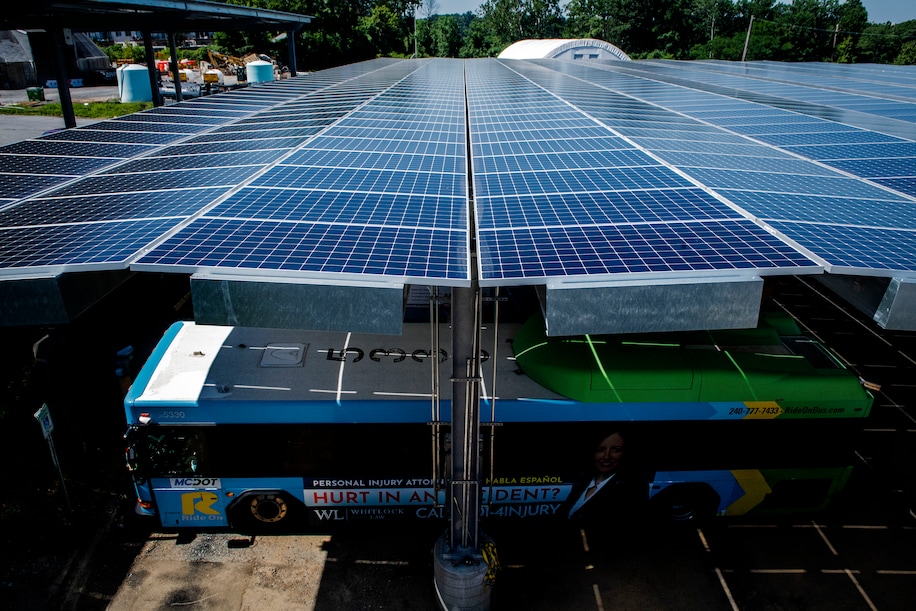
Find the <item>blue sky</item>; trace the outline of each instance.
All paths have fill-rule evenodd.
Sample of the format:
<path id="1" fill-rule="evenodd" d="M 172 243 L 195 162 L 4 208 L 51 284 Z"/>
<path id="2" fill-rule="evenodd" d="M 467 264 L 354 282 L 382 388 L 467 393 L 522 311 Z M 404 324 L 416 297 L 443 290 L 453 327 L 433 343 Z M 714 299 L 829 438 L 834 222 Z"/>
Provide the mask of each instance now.
<path id="1" fill-rule="evenodd" d="M 881 23 L 888 22 L 898 23 L 916 18 L 916 1 L 912 0 L 862 0 L 866 8 L 871 22 Z M 483 0 L 438 0 L 440 14 L 462 13 L 476 10 Z M 423 12 L 421 8 L 420 15 Z"/>

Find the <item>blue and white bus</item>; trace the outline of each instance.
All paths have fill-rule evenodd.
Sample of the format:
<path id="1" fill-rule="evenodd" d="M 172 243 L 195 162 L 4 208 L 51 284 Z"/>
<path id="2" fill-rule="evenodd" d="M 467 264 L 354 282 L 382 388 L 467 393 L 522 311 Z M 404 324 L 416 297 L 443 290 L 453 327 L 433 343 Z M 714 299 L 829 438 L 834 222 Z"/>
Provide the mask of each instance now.
<path id="1" fill-rule="evenodd" d="M 788 317 L 766 317 L 757 330 L 612 337 L 546 338 L 539 316 L 522 325 L 503 324 L 482 329 L 481 432 L 479 441 L 482 520 L 550 518 L 557 515 L 590 459 L 595 432 L 626 427 L 629 459 L 645 474 L 646 496 L 659 513 L 675 519 L 820 509 L 843 488 L 853 463 L 851 438 L 861 427 L 873 403 L 870 393 L 825 347 L 804 336 Z M 125 399 L 129 466 L 135 482 L 139 513 L 157 517 L 163 528 L 303 529 L 370 520 L 444 520 L 450 439 L 449 326 L 407 322 L 400 336 L 241 328 L 179 322 L 170 327 L 134 381 Z"/>

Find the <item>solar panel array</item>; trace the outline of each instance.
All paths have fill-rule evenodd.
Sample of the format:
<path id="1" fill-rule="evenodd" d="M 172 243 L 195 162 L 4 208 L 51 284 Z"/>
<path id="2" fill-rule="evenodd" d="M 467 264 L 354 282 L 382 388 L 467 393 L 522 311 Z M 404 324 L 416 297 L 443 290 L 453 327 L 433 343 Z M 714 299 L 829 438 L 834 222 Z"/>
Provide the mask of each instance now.
<path id="1" fill-rule="evenodd" d="M 617 132 L 704 184 L 771 228 L 823 259 L 831 271 L 882 275 L 916 272 L 916 241 L 914 207 L 916 192 L 916 142 L 762 104 L 647 79 L 654 71 L 647 70 L 642 78 L 610 69 L 598 76 L 599 70 L 566 64 L 552 67 L 604 88 L 602 96 L 630 96 L 633 103 L 642 103 L 641 120 L 634 123 L 602 109 L 587 98 L 590 86 L 578 80 L 578 85 L 558 94 L 585 107 Z M 672 121 L 677 125 L 677 137 L 670 136 Z M 647 121 L 653 112 L 658 120 Z"/>
<path id="2" fill-rule="evenodd" d="M 193 270 L 210 267 L 263 274 L 331 273 L 361 279 L 408 279 L 417 283 L 468 282 L 469 270 L 464 92 L 461 63 L 435 61 L 418 70 L 415 63 L 400 64 L 402 78 L 370 99 L 230 195 L 137 261 L 137 269 L 175 268 Z M 397 67 L 385 71 L 384 79 L 390 79 Z"/>
<path id="3" fill-rule="evenodd" d="M 349 66 L 294 80 L 278 82 L 269 87 L 241 89 L 226 95 L 208 96 L 18 143 L 0 149 L 0 268 L 8 273 L 58 273 L 72 269 L 108 269 L 129 264 L 143 249 L 247 181 L 398 78 L 404 70 L 399 63 L 389 59 L 378 64 Z M 387 82 L 361 83 L 387 68 L 394 71 Z"/>
<path id="4" fill-rule="evenodd" d="M 472 63 L 468 68 L 468 93 L 482 285 L 515 282 L 544 282 L 555 277 L 635 277 L 675 273 L 732 274 L 739 270 L 799 273 L 815 267 L 814 263 L 693 182 L 558 97 L 557 88 L 579 89 L 579 83 L 547 71 L 539 71 L 548 82 L 543 87 L 499 63 Z M 633 105 L 618 95 L 617 111 L 627 114 Z"/>
<path id="5" fill-rule="evenodd" d="M 812 65 L 645 62 L 590 62 L 463 60 L 377 60 L 191 100 L 0 148 L 0 278 L 122 267 L 183 273 L 210 271 L 251 278 L 312 279 L 462 286 L 470 284 L 473 242 L 481 285 L 676 281 L 694 278 L 833 272 L 912 277 L 916 274 L 916 141 L 915 71 L 902 66 L 880 71 Z"/>

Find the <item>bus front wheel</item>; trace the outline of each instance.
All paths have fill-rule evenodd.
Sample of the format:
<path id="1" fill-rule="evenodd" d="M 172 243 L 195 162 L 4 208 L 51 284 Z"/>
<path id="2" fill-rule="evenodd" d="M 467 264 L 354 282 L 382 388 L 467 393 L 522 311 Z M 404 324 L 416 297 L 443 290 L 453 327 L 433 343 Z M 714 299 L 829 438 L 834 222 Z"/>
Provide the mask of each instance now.
<path id="1" fill-rule="evenodd" d="M 285 519 L 288 512 L 288 504 L 281 494 L 261 494 L 251 498 L 249 508 L 254 519 L 259 522 L 268 524 L 280 522 Z"/>
<path id="2" fill-rule="evenodd" d="M 295 502 L 282 492 L 269 491 L 252 493 L 239 499 L 232 509 L 233 522 L 235 526 L 244 529 L 265 530 L 282 529 L 291 523 L 296 513 Z"/>

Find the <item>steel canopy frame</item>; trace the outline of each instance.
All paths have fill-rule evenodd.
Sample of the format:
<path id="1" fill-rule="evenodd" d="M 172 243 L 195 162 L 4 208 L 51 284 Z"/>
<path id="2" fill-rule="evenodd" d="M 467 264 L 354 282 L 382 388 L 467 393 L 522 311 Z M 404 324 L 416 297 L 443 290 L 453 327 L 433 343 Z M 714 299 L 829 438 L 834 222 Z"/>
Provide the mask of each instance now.
<path id="1" fill-rule="evenodd" d="M 46 29 L 50 34 L 60 101 L 66 128 L 77 126 L 68 84 L 65 56 L 67 31 L 134 30 L 144 32 L 147 62 L 153 57 L 152 45 L 149 36 L 151 32 L 166 32 L 173 44 L 175 32 L 194 30 L 272 30 L 281 29 L 288 33 L 289 62 L 292 74 L 296 75 L 295 39 L 294 34 L 311 21 L 311 16 L 198 0 L 36 0 L 28 2 L 19 2 L 7 7 L 0 16 L 0 29 Z M 159 92 L 151 71 L 150 78 L 153 91 Z M 158 106 L 162 102 L 157 95 L 154 99 Z"/>

